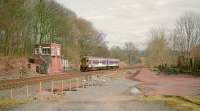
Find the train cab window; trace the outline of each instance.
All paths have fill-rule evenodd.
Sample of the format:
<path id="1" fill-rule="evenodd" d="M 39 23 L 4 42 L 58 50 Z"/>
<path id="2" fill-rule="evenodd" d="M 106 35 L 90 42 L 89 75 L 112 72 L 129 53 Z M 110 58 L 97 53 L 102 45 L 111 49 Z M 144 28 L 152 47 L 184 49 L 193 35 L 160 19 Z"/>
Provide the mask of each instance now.
<path id="1" fill-rule="evenodd" d="M 82 66 L 84 63 L 85 65 L 87 61 L 86 58 L 82 58 L 81 61 Z"/>

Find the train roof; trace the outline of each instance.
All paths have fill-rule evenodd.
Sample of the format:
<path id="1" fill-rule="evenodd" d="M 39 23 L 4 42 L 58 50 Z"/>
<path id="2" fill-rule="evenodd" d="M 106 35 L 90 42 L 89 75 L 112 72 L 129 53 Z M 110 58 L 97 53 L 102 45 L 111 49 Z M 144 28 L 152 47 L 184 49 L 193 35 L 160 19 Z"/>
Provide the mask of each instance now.
<path id="1" fill-rule="evenodd" d="M 101 59 L 102 60 L 103 59 L 116 61 L 121 61 L 119 59 L 113 58 L 108 58 L 100 57 L 88 56 L 82 56 L 82 58 L 86 58 L 94 60 L 97 59 Z"/>

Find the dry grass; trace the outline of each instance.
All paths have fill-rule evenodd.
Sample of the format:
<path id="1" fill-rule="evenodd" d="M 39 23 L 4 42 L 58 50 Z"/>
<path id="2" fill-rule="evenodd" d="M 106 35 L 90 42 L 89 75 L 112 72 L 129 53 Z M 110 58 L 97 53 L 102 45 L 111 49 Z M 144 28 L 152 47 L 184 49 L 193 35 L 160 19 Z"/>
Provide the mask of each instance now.
<path id="1" fill-rule="evenodd" d="M 200 107 L 199 100 L 200 102 L 200 97 L 198 96 L 194 97 L 196 96 L 191 97 L 187 96 L 189 97 L 172 96 L 142 96 L 144 97 L 140 97 L 139 100 L 144 101 L 163 101 L 170 106 L 174 108 L 178 111 L 200 111 Z"/>
<path id="2" fill-rule="evenodd" d="M 110 71 L 105 74 L 104 73 L 104 77 L 109 77 L 107 78 L 115 79 L 119 78 L 124 77 L 125 74 L 126 76 L 127 71 L 121 71 L 115 70 L 117 71 Z"/>
<path id="3" fill-rule="evenodd" d="M 24 104 L 31 101 L 31 99 L 29 98 L 25 98 L 27 99 L 6 99 L 0 100 L 0 110 L 5 108 L 14 106 L 22 104 Z"/>
<path id="4" fill-rule="evenodd" d="M 13 73 L 13 70 L 16 74 L 16 70 L 20 69 L 18 68 L 22 66 L 25 67 L 27 67 L 27 61 L 28 63 L 27 58 L 22 58 L 8 57 L 0 57 L 0 76 L 3 71 L 3 75 L 5 73 L 9 73 L 7 74 L 12 73 Z"/>

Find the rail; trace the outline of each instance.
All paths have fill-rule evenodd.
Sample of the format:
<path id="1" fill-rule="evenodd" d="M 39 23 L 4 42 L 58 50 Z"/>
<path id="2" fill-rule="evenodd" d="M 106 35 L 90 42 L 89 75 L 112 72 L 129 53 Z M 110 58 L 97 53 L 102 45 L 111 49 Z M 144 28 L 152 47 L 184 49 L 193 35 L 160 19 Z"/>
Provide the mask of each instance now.
<path id="1" fill-rule="evenodd" d="M 68 79 L 77 78 L 84 77 L 92 75 L 95 75 L 92 73 L 104 73 L 102 72 L 106 70 L 94 71 L 82 73 L 72 74 L 73 73 L 58 74 L 43 76 L 38 77 L 24 78 L 18 79 L 6 80 L 0 81 L 0 90 L 11 89 L 9 88 L 14 88 L 26 85 L 29 84 L 27 85 L 35 84 L 41 82 L 46 82 L 54 80 L 61 80 Z M 123 70 L 140 68 L 147 68 L 149 67 L 139 66 L 133 66 L 135 67 L 130 67 L 120 68 L 118 69 L 117 70 Z M 113 69 L 111 70 L 110 71 L 116 70 L 117 69 L 115 69 Z"/>

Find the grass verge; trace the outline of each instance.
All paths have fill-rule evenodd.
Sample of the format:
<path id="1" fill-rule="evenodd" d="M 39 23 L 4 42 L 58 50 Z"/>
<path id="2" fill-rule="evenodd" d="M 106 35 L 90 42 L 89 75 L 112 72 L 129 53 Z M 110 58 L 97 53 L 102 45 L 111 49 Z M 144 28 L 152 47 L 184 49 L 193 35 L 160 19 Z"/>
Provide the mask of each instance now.
<path id="1" fill-rule="evenodd" d="M 16 106 L 18 105 L 27 103 L 31 101 L 31 99 L 29 98 L 25 98 L 27 99 L 4 99 L 0 100 L 0 111 L 1 111 L 6 108 Z"/>
<path id="2" fill-rule="evenodd" d="M 139 100 L 144 101 L 163 101 L 168 105 L 171 107 L 175 108 L 178 111 L 200 111 L 200 97 L 198 96 L 189 96 L 185 97 L 177 96 L 170 96 L 164 95 L 166 96 L 147 96 L 139 97 Z"/>

